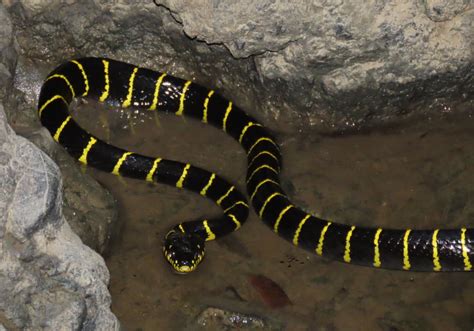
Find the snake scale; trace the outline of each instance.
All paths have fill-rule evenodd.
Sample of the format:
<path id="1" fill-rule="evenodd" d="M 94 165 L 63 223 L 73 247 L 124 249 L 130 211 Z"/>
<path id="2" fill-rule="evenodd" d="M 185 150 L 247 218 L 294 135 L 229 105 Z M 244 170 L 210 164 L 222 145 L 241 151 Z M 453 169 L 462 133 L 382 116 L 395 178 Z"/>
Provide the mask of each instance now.
<path id="1" fill-rule="evenodd" d="M 247 181 L 247 191 L 252 205 L 258 216 L 276 233 L 293 244 L 330 259 L 372 267 L 413 271 L 473 271 L 474 255 L 474 228 L 420 230 L 416 229 L 391 229 L 373 228 L 337 223 L 314 216 L 293 204 L 283 190 L 280 183 L 281 157 L 279 147 L 275 139 L 263 125 L 217 93 L 191 81 L 110 59 L 89 57 L 68 61 L 50 72 L 43 85 L 39 97 L 38 111 L 41 122 L 50 132 L 54 140 L 61 144 L 73 157 L 85 164 L 113 174 L 162 183 L 191 190 L 215 201 L 223 210 L 223 216 L 211 219 L 199 219 L 178 224 L 167 233 L 163 247 L 165 256 L 177 272 L 185 273 L 194 270 L 204 256 L 204 243 L 239 229 L 248 217 L 249 209 L 246 198 L 234 186 L 215 174 L 191 165 L 170 160 L 145 156 L 110 145 L 84 130 L 74 121 L 69 112 L 69 104 L 75 97 L 85 97 L 125 108 L 132 107 L 154 111 L 162 111 L 192 117 L 221 129 L 238 141 L 245 150 L 248 158 Z"/>

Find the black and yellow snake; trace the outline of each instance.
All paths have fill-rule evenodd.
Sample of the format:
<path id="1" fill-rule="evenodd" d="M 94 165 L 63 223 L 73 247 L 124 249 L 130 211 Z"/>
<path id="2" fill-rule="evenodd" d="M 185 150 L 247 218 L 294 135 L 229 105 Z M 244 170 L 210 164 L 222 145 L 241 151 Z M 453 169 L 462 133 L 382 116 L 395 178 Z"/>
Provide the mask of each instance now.
<path id="1" fill-rule="evenodd" d="M 197 84 L 165 74 L 106 58 L 81 58 L 64 63 L 49 74 L 42 87 L 39 98 L 38 111 L 42 123 L 56 140 L 75 158 L 83 163 L 114 174 L 168 184 L 197 192 L 215 201 L 224 211 L 223 216 L 219 218 L 186 222 L 177 225 L 166 235 L 164 249 L 166 258 L 178 272 L 188 272 L 194 270 L 204 256 L 204 241 L 215 239 L 240 228 L 248 216 L 248 207 L 245 197 L 233 186 L 215 174 L 188 164 L 157 158 L 153 158 L 127 151 L 105 143 L 78 126 L 69 113 L 69 103 L 76 97 L 87 97 L 126 108 L 132 106 L 153 111 L 157 110 L 193 117 L 222 129 L 242 145 L 248 155 L 247 190 L 256 213 L 273 231 L 294 244 L 320 255 L 343 262 L 382 268 L 416 271 L 473 271 L 474 257 L 474 228 L 424 230 L 368 228 L 333 222 L 316 217 L 293 205 L 280 184 L 281 156 L 277 142 L 260 123 L 220 95 Z"/>

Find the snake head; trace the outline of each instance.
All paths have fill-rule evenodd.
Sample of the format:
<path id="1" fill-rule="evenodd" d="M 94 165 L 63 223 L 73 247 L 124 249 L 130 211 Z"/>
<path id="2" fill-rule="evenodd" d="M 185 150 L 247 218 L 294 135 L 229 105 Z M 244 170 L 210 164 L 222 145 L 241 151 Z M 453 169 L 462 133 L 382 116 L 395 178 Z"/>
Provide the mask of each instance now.
<path id="1" fill-rule="evenodd" d="M 205 251 L 205 240 L 195 233 L 186 233 L 173 229 L 166 235 L 163 249 L 164 255 L 166 259 L 172 266 L 177 273 L 181 274 L 185 274 L 195 270 L 204 257 Z"/>

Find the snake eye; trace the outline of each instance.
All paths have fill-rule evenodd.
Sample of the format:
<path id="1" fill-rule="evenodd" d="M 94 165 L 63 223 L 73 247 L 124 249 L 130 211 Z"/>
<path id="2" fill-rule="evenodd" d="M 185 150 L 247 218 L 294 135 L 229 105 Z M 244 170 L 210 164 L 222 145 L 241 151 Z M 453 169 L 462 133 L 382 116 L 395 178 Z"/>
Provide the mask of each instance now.
<path id="1" fill-rule="evenodd" d="M 204 239 L 193 233 L 184 233 L 179 231 L 171 230 L 166 236 L 163 250 L 166 259 L 172 266 L 177 273 L 184 274 L 194 271 L 204 257 Z"/>

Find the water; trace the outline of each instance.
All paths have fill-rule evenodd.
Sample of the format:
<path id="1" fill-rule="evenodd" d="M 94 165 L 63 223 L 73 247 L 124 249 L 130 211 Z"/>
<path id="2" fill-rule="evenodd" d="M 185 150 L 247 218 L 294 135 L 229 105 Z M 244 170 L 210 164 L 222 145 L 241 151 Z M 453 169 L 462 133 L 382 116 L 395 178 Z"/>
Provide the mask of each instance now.
<path id="1" fill-rule="evenodd" d="M 472 273 L 413 273 L 379 270 L 332 262 L 294 247 L 276 235 L 261 222 L 253 212 L 241 230 L 207 245 L 206 257 L 197 272 L 184 276 L 175 275 L 162 257 L 161 246 L 163 236 L 172 225 L 181 221 L 219 213 L 219 209 L 211 202 L 195 194 L 162 185 L 151 185 L 137 180 L 119 179 L 112 175 L 91 171 L 96 178 L 113 192 L 120 205 L 121 235 L 115 239 L 107 260 L 111 275 L 112 309 L 127 330 L 214 330 L 215 326 L 200 327 L 196 317 L 208 306 L 264 317 L 268 330 L 474 330 L 474 278 Z M 365 133 L 337 136 L 322 136 L 308 129 L 291 134 L 291 122 L 283 134 L 277 134 L 284 159 L 283 184 L 295 203 L 323 216 L 337 221 L 370 226 L 424 228 L 474 226 L 474 118 L 467 115 L 444 114 L 437 119 L 422 119 L 417 122 Z M 112 143 L 138 152 L 192 163 L 223 175 L 244 190 L 246 165 L 245 154 L 238 144 L 221 132 L 192 120 L 163 115 L 135 115 L 131 121 L 113 111 L 111 115 L 97 115 L 97 110 L 81 112 L 80 120 L 92 131 L 110 139 Z M 284 291 L 293 304 L 279 309 L 270 309 L 250 282 L 252 275 L 262 275 L 274 280 Z"/>

